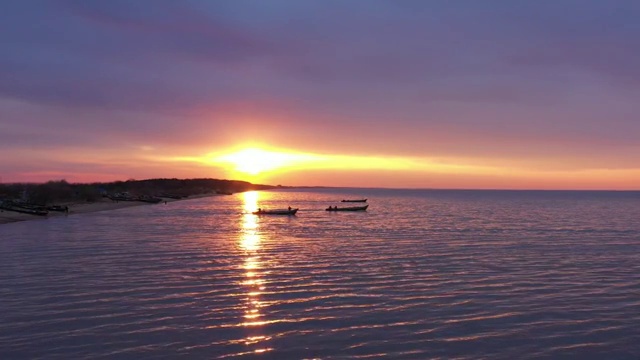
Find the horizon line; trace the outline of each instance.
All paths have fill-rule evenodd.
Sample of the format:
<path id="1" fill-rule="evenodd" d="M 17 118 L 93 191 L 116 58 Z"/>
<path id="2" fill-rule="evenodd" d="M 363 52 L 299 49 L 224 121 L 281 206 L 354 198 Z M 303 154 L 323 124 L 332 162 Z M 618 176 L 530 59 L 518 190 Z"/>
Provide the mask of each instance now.
<path id="1" fill-rule="evenodd" d="M 191 178 L 163 177 L 155 178 L 118 180 L 109 181 L 77 182 L 70 182 L 65 179 L 53 179 L 42 182 L 0 182 L 0 185 L 32 185 L 45 184 L 52 181 L 64 181 L 70 184 L 81 185 L 86 185 L 95 183 L 102 184 L 106 184 L 118 182 L 160 180 L 209 180 L 232 181 L 243 182 L 259 186 L 270 186 L 276 188 L 312 188 L 358 189 L 381 190 L 419 190 L 442 191 L 573 191 L 577 192 L 581 191 L 602 192 L 640 192 L 640 188 L 634 189 L 557 189 L 559 188 L 550 189 L 530 188 L 532 189 L 522 188 L 513 189 L 505 188 L 455 188 L 417 187 L 374 187 L 342 186 L 318 185 L 285 185 L 279 184 L 275 185 L 254 183 L 246 180 L 214 178 L 213 177 Z"/>

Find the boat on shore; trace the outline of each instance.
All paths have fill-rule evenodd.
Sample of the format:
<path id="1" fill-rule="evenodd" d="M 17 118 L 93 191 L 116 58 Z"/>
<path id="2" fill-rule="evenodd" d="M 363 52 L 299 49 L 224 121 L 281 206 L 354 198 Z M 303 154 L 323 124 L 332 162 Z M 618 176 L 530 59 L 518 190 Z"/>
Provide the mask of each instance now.
<path id="1" fill-rule="evenodd" d="M 343 202 L 347 202 L 362 203 L 367 202 L 367 199 L 344 199 L 340 201 Z"/>
<path id="2" fill-rule="evenodd" d="M 51 211 L 63 212 L 68 213 L 69 211 L 69 210 L 68 206 L 55 205 L 51 205 L 46 208 L 46 210 Z"/>
<path id="3" fill-rule="evenodd" d="M 148 195 L 144 195 L 134 196 L 127 192 L 123 193 L 119 193 L 107 195 L 105 196 L 115 202 L 122 201 L 138 201 L 156 204 L 163 201 L 163 199 L 159 197 Z"/>
<path id="4" fill-rule="evenodd" d="M 43 216 L 49 215 L 48 214 L 47 208 L 40 205 L 18 201 L 6 200 L 0 200 L 0 210 L 16 212 L 25 214 Z"/>
<path id="5" fill-rule="evenodd" d="M 156 204 L 161 202 L 163 201 L 162 198 L 151 196 L 145 195 L 141 195 L 143 196 L 139 196 L 136 200 L 138 201 Z"/>
<path id="6" fill-rule="evenodd" d="M 159 194 L 159 197 L 168 198 L 177 200 L 182 199 L 187 197 L 188 196 L 178 194 L 168 193 L 163 193 Z"/>
<path id="7" fill-rule="evenodd" d="M 366 211 L 369 205 L 364 205 L 366 206 L 360 206 L 346 207 L 338 208 L 337 206 L 333 207 L 330 206 L 330 207 L 324 210 L 329 211 Z"/>
<path id="8" fill-rule="evenodd" d="M 133 196 L 127 192 L 123 192 L 121 193 L 107 194 L 106 197 L 115 202 L 122 201 L 137 201 L 136 197 Z"/>
<path id="9" fill-rule="evenodd" d="M 49 214 L 47 210 L 35 209 L 31 209 L 23 207 L 8 205 L 10 206 L 5 205 L 5 206 L 0 207 L 1 210 L 16 212 L 25 214 L 41 216 L 45 216 Z"/>
<path id="10" fill-rule="evenodd" d="M 256 211 L 252 212 L 252 214 L 257 215 L 294 215 L 298 212 L 298 208 L 289 208 L 287 209 L 270 209 L 272 210 L 259 209 Z"/>

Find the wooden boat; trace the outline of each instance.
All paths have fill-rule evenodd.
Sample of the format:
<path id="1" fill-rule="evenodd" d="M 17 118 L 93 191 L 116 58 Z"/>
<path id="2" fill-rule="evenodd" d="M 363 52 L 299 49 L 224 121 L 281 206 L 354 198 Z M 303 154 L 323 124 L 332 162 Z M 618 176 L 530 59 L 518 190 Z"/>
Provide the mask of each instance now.
<path id="1" fill-rule="evenodd" d="M 344 199 L 342 200 L 340 201 L 342 202 L 367 202 L 367 199 Z"/>
<path id="2" fill-rule="evenodd" d="M 139 196 L 137 200 L 139 201 L 156 204 L 161 202 L 163 201 L 161 198 L 152 196 L 144 195 L 140 196 Z"/>
<path id="3" fill-rule="evenodd" d="M 136 201 L 137 199 L 127 194 L 116 194 L 112 195 L 105 196 L 113 201 Z"/>
<path id="4" fill-rule="evenodd" d="M 159 195 L 161 197 L 173 199 L 179 199 L 186 198 L 187 196 L 176 194 L 167 193 L 163 193 Z"/>
<path id="5" fill-rule="evenodd" d="M 298 212 L 298 208 L 290 208 L 288 209 L 276 209 L 268 210 L 260 209 L 257 211 L 252 212 L 252 214 L 257 215 L 294 215 Z"/>
<path id="6" fill-rule="evenodd" d="M 3 205 L 2 210 L 10 211 L 27 214 L 31 215 L 44 216 L 48 215 L 48 211 L 44 210 L 32 209 L 30 209 L 18 206 L 4 206 Z"/>
<path id="7" fill-rule="evenodd" d="M 48 206 L 47 209 L 49 211 L 66 212 L 68 213 L 68 206 L 54 205 L 50 206 Z"/>
<path id="8" fill-rule="evenodd" d="M 44 207 L 39 205 L 21 202 L 17 202 L 9 200 L 0 201 L 0 209 L 3 210 L 16 212 L 26 214 L 33 215 L 44 216 L 48 215 L 48 210 Z"/>
<path id="9" fill-rule="evenodd" d="M 330 207 L 325 210 L 328 211 L 366 211 L 369 205 L 364 205 L 366 206 L 345 207 L 339 208 L 337 206 L 335 207 Z"/>

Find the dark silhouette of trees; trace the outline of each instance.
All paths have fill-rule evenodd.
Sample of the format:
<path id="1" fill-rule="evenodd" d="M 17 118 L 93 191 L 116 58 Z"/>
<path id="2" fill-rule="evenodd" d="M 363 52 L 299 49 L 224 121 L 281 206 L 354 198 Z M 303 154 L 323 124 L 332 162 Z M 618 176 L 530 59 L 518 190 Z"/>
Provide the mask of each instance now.
<path id="1" fill-rule="evenodd" d="M 242 192 L 252 190 L 262 190 L 274 188 L 276 186 L 254 184 L 244 181 L 203 178 L 204 179 L 191 179 L 161 178 L 157 179 L 117 181 L 106 183 L 97 182 L 88 184 L 74 183 L 69 183 L 65 180 L 54 180 L 41 184 L 28 183 L 0 184 L 0 199 L 24 200 L 34 204 L 45 205 L 62 202 L 95 201 L 108 194 L 128 192 L 133 195 L 142 196 L 166 196 L 187 197 L 193 195 L 219 192 L 228 193 Z"/>

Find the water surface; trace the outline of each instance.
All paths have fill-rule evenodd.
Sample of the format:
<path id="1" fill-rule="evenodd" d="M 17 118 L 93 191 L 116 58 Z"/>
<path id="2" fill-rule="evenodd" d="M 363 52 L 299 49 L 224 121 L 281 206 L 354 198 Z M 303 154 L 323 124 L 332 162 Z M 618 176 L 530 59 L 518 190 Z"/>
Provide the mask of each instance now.
<path id="1" fill-rule="evenodd" d="M 432 191 L 356 189 L 311 189 L 238 194 L 1 225 L 0 239 L 0 359 L 122 359 L 205 358 L 325 359 L 390 357 L 411 359 L 448 358 L 468 359 L 589 358 L 640 359 L 640 192 Z M 368 212 L 332 213 L 323 210 L 330 205 L 341 205 L 339 199 L 369 197 Z M 257 216 L 248 213 L 257 208 L 279 208 L 300 207 L 297 217 Z"/>

